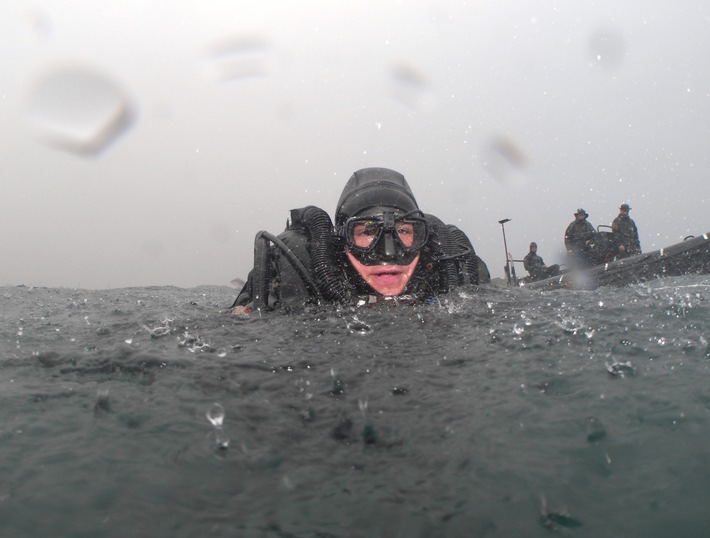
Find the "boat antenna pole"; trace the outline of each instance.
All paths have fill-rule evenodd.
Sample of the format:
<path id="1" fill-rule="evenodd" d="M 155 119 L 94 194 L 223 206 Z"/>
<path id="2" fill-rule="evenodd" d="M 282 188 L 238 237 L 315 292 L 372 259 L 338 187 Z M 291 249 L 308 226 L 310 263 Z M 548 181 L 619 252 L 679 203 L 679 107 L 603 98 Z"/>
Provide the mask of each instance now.
<path id="1" fill-rule="evenodd" d="M 508 253 L 507 244 L 505 233 L 504 224 L 512 220 L 507 218 L 497 221 L 501 224 L 504 242 L 505 255 L 506 265 L 505 264 L 506 281 L 509 287 L 511 284 L 511 274 L 510 261 L 510 257 Z"/>

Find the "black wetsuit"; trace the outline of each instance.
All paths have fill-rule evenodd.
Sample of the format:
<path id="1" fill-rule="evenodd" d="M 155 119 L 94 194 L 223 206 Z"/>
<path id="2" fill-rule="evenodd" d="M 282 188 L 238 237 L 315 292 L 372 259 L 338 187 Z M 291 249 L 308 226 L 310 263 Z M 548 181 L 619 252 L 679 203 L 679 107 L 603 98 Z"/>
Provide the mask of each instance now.
<path id="1" fill-rule="evenodd" d="M 531 277 L 536 278 L 544 275 L 546 267 L 543 258 L 536 253 L 530 252 L 523 258 L 523 263 L 525 270 L 527 270 Z"/>

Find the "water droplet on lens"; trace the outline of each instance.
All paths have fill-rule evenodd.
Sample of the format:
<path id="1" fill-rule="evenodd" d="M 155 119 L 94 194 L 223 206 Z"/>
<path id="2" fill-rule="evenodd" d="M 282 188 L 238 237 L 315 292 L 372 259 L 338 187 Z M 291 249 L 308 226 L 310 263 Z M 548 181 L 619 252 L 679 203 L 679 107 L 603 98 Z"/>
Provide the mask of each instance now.
<path id="1" fill-rule="evenodd" d="M 82 155 L 95 155 L 108 146 L 131 123 L 132 113 L 128 98 L 116 83 L 101 74 L 87 69 L 75 68 L 67 68 L 49 74 L 39 82 L 32 98 L 28 115 L 28 119 L 36 130 L 39 138 L 53 146 Z"/>
<path id="2" fill-rule="evenodd" d="M 427 76 L 415 67 L 405 64 L 397 64 L 389 68 L 393 83 L 393 94 L 395 99 L 412 110 L 416 110 L 429 111 L 435 108 L 436 103 L 434 94 Z"/>
<path id="3" fill-rule="evenodd" d="M 221 82 L 241 80 L 252 78 L 259 78 L 267 76 L 270 70 L 269 43 L 264 37 L 257 35 L 253 36 L 238 36 L 224 40 L 214 45 L 209 54 L 209 67 L 213 72 L 216 79 Z"/>
<path id="4" fill-rule="evenodd" d="M 516 145 L 514 141 L 507 137 L 502 136 L 492 139 L 487 148 L 483 151 L 484 159 L 483 165 L 490 174 L 502 184 L 509 187 L 521 187 L 527 182 L 526 173 L 528 162 L 527 155 Z"/>
<path id="5" fill-rule="evenodd" d="M 220 428 L 222 427 L 223 422 L 225 415 L 225 411 L 222 405 L 218 403 L 214 403 L 207 412 L 206 415 L 207 418 L 213 426 Z"/>

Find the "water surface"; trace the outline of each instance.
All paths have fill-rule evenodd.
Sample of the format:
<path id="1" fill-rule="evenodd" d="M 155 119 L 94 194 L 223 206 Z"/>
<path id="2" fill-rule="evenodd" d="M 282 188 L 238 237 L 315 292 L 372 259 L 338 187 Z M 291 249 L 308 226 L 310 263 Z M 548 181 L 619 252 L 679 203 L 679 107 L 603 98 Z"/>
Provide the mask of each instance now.
<path id="1" fill-rule="evenodd" d="M 138 288 L 95 291 L 17 287 L 0 288 L 3 305 L 0 321 L 0 527 L 1 536 L 172 537 L 217 536 L 274 537 L 533 537 L 554 534 L 584 537 L 706 537 L 710 528 L 710 366 L 710 278 L 696 276 L 662 280 L 619 289 L 544 292 L 494 287 L 456 297 L 441 306 L 377 305 L 362 308 L 237 318 L 225 313 L 236 292 L 230 288 Z"/>

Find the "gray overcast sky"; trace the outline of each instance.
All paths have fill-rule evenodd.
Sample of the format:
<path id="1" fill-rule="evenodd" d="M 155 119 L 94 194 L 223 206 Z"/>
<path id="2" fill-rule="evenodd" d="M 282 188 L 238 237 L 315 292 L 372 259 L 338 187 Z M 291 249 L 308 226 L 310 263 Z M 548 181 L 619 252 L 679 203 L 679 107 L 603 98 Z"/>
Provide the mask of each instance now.
<path id="1" fill-rule="evenodd" d="M 577 207 L 585 207 L 593 224 L 610 224 L 622 202 L 630 202 L 646 252 L 676 242 L 685 236 L 710 231 L 706 202 L 710 167 L 710 76 L 706 65 L 710 42 L 710 5 L 702 1 L 539 1 L 535 0 L 439 1 L 334 0 L 182 2 L 43 0 L 6 0 L 0 22 L 0 197 L 0 284 L 99 288 L 124 286 L 226 284 L 251 269 L 254 234 L 261 229 L 281 233 L 290 209 L 312 204 L 333 213 L 340 191 L 353 170 L 381 165 L 401 171 L 408 179 L 423 210 L 465 230 L 495 276 L 503 276 L 504 253 L 499 219 L 512 218 L 506 227 L 509 251 L 520 259 L 535 239 L 547 263 L 564 263 L 562 236 Z M 95 120 L 107 137 L 92 139 L 99 151 L 76 150 L 77 131 Z M 84 115 L 61 90 L 68 85 L 90 110 Z"/>

